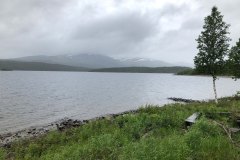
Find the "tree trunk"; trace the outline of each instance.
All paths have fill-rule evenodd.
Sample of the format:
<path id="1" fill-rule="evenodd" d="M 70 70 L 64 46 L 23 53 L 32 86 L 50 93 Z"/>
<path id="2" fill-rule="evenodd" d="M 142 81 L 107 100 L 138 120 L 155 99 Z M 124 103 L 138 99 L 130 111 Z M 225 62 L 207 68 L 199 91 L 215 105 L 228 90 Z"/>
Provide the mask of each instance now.
<path id="1" fill-rule="evenodd" d="M 216 86 L 216 82 L 215 84 L 216 80 L 216 77 L 213 77 L 213 87 L 215 98 L 215 102 L 217 105 L 218 102 L 217 95 Z"/>

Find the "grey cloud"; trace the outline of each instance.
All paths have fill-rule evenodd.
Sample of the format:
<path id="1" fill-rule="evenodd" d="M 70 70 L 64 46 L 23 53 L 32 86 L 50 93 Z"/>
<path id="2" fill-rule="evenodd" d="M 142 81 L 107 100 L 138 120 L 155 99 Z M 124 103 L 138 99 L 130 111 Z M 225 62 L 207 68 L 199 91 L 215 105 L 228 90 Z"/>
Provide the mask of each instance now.
<path id="1" fill-rule="evenodd" d="M 143 0 L 139 1 L 135 0 L 130 1 L 126 0 L 94 0 L 90 1 L 84 0 L 69 0 L 65 1 L 59 0 L 53 0 L 49 1 L 43 0 L 0 0 L 0 58 L 7 58 L 43 54 L 49 55 L 89 53 L 98 54 L 102 54 L 114 57 L 143 57 L 171 61 L 179 61 L 192 62 L 192 59 L 197 52 L 195 40 L 202 29 L 203 21 L 204 17 L 209 14 L 213 5 L 217 5 L 224 16 L 224 20 L 231 25 L 230 31 L 233 44 L 240 36 L 240 22 L 238 21 L 240 1 L 236 0 L 217 0 L 203 1 L 195 0 L 191 1 L 185 0 L 177 1 L 182 3 L 153 0 L 154 1 Z"/>
<path id="2" fill-rule="evenodd" d="M 155 24 L 149 20 L 149 18 L 145 15 L 141 15 L 138 13 L 123 13 L 112 16 L 109 16 L 91 21 L 92 22 L 79 26 L 77 29 L 73 34 L 74 38 L 77 39 L 96 39 L 100 40 L 107 39 L 123 39 L 131 41 L 140 41 L 156 32 Z"/>
<path id="3" fill-rule="evenodd" d="M 196 30 L 198 30 L 202 28 L 203 24 L 203 18 L 202 20 L 200 16 L 195 16 L 197 17 L 192 17 L 192 18 L 185 21 L 183 23 L 181 27 L 181 29 Z"/>
<path id="4" fill-rule="evenodd" d="M 177 6 L 178 5 L 168 4 L 164 5 L 163 8 L 162 7 L 160 14 L 161 12 L 161 16 L 165 15 L 174 16 L 182 14 L 185 12 L 189 11 L 189 7 L 185 2 L 184 4 Z"/>

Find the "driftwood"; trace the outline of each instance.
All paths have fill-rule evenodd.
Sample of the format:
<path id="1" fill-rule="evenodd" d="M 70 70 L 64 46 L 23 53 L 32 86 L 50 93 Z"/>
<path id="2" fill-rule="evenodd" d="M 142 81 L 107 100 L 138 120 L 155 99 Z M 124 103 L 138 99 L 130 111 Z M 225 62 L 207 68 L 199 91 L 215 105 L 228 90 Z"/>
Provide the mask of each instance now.
<path id="1" fill-rule="evenodd" d="M 229 140 L 233 143 L 234 143 L 231 135 L 231 130 L 229 128 L 222 124 L 216 121 L 213 121 L 213 122 L 222 128 L 223 128 L 223 129 L 229 138 Z"/>
<path id="2" fill-rule="evenodd" d="M 167 99 L 177 102 L 191 103 L 201 103 L 201 101 L 197 100 L 187 99 L 172 97 L 171 97 Z"/>
<path id="3" fill-rule="evenodd" d="M 223 124 L 216 121 L 212 121 L 219 126 L 224 130 L 228 137 L 231 143 L 238 147 L 240 147 L 240 146 L 237 141 L 236 143 L 232 138 L 232 133 L 236 133 L 240 131 L 240 129 L 238 128 L 229 128 Z"/>
<path id="4" fill-rule="evenodd" d="M 236 133 L 240 131 L 240 128 L 229 128 L 229 131 L 232 133 Z"/>

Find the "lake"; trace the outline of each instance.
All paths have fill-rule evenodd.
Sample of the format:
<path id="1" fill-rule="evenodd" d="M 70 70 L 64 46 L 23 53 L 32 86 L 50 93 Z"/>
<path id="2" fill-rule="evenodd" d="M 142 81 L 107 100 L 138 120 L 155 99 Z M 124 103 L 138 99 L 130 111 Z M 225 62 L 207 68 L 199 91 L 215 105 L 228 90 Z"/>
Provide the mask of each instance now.
<path id="1" fill-rule="evenodd" d="M 0 133 L 19 130 L 33 126 L 47 124 L 65 117 L 81 119 L 87 119 L 110 113 L 116 113 L 132 109 L 136 109 L 142 105 L 151 104 L 157 104 L 161 105 L 171 103 L 167 98 L 172 97 L 189 98 L 199 100 L 213 98 L 212 81 L 211 77 L 197 76 L 178 76 L 171 74 L 135 73 L 99 73 L 77 72 L 59 72 L 12 71 L 8 72 L 0 72 Z M 240 90 L 240 81 L 235 81 L 230 78 L 222 77 L 217 82 L 217 89 L 219 97 L 224 96 L 230 96 L 236 93 L 237 90 Z"/>

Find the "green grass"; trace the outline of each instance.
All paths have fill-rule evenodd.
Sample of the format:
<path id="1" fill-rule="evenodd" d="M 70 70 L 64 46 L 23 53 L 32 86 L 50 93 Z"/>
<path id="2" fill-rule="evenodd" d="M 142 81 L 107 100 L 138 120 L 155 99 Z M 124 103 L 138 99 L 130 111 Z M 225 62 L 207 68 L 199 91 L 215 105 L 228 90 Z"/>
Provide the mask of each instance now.
<path id="1" fill-rule="evenodd" d="M 186 159 L 190 160 L 213 159 L 222 160 L 229 159 L 233 160 L 240 159 L 240 148 L 233 144 L 229 139 L 224 130 L 212 121 L 218 121 L 228 127 L 236 126 L 234 119 L 240 112 L 240 101 L 236 100 L 230 100 L 224 99 L 217 106 L 213 103 L 174 104 L 170 104 L 163 107 L 155 106 L 148 106 L 140 108 L 137 113 L 125 115 L 107 119 L 93 121 L 77 128 L 72 128 L 62 132 L 54 131 L 44 136 L 38 138 L 17 142 L 7 149 L 0 148 L 0 159 L 28 159 L 63 160 L 67 159 L 71 160 L 88 159 L 150 159 L 177 160 Z M 199 121 L 190 128 L 186 129 L 183 121 L 194 112 L 200 112 L 203 114 Z M 233 116 L 221 116 L 215 112 L 233 112 Z M 232 135 L 234 142 L 240 141 L 240 134 Z"/>

